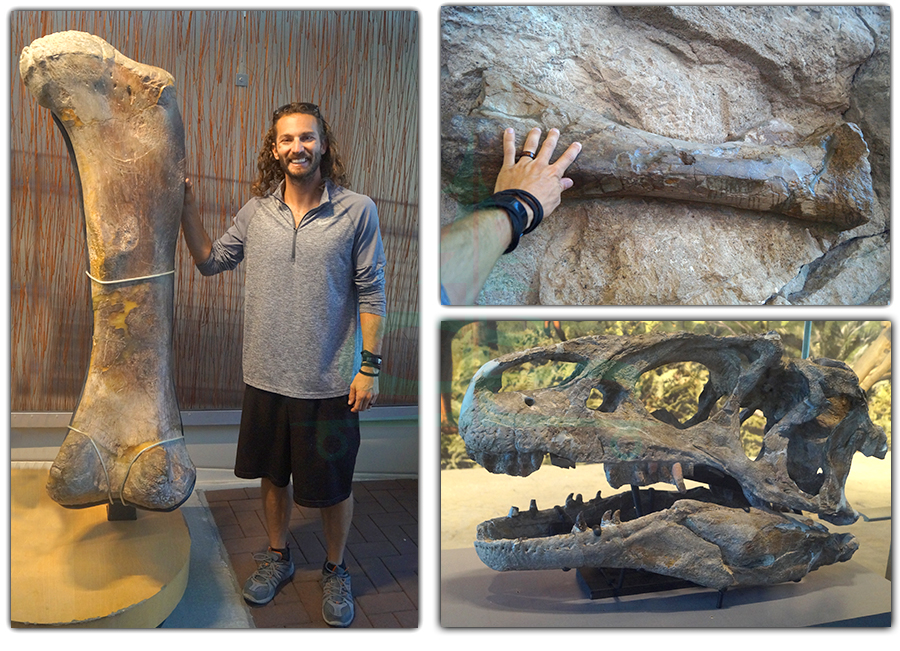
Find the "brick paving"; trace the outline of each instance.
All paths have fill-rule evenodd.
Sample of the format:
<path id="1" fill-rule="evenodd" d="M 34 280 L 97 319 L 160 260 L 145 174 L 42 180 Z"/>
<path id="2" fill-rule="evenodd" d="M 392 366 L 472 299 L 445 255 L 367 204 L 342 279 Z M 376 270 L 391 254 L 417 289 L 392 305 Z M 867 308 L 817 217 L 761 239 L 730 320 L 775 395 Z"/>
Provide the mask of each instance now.
<path id="1" fill-rule="evenodd" d="M 413 479 L 354 482 L 354 515 L 344 560 L 351 574 L 356 613 L 352 628 L 413 628 L 418 626 L 418 481 Z M 294 504 L 289 528 L 295 571 L 292 581 L 281 588 L 272 602 L 263 606 L 251 605 L 251 614 L 257 628 L 328 628 L 321 616 L 321 568 L 325 559 L 324 539 L 318 510 L 301 507 Z M 228 554 L 237 582 L 240 586 L 257 567 L 252 554 L 266 550 L 267 542 L 258 487 L 206 491 L 205 496 Z"/>

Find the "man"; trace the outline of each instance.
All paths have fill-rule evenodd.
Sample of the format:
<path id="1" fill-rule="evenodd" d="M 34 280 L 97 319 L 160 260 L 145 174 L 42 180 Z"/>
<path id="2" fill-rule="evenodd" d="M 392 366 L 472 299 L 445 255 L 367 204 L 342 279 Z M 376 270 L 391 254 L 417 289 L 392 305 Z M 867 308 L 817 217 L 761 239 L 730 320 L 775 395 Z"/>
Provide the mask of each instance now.
<path id="1" fill-rule="evenodd" d="M 383 316 L 385 311 L 384 256 L 375 206 L 370 198 L 349 191 L 333 134 L 315 104 L 293 103 L 276 110 L 258 157 L 259 176 L 252 189 L 254 196 L 238 213 L 231 228 L 213 244 L 202 226 L 188 179 L 181 228 L 192 256 L 202 274 L 209 275 L 230 269 L 246 259 L 243 352 L 243 372 L 246 385 L 235 468 L 237 477 L 261 479 L 261 495 L 270 548 L 255 557 L 260 565 L 244 586 L 243 595 L 251 603 L 266 604 L 295 573 L 287 538 L 292 502 L 320 509 L 327 546 L 327 559 L 323 568 L 323 618 L 331 626 L 348 626 L 355 615 L 350 580 L 343 557 L 353 511 L 351 483 L 359 441 L 358 413 L 372 406 L 377 398 Z"/>
<path id="2" fill-rule="evenodd" d="M 529 233 L 535 227 L 560 204 L 562 192 L 572 187 L 573 181 L 563 175 L 581 151 L 582 144 L 574 141 L 552 165 L 550 159 L 561 135 L 557 129 L 551 129 L 538 152 L 541 129 L 535 127 L 527 135 L 521 155 L 516 161 L 515 132 L 511 127 L 504 131 L 503 142 L 504 160 L 495 184 L 495 194 L 466 215 L 442 228 L 440 250 L 441 304 L 473 304 L 494 266 L 502 254 L 514 249 L 521 235 Z M 535 221 L 535 209 L 540 210 L 540 217 Z"/>

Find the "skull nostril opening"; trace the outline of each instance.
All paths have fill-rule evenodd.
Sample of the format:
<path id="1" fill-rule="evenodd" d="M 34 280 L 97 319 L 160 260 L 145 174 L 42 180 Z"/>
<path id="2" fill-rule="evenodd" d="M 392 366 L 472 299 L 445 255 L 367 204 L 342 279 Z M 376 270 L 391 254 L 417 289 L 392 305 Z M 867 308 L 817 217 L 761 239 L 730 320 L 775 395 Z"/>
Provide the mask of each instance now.
<path id="1" fill-rule="evenodd" d="M 535 405 L 535 401 L 534 397 L 527 396 L 524 399 L 525 404 L 530 407 Z"/>

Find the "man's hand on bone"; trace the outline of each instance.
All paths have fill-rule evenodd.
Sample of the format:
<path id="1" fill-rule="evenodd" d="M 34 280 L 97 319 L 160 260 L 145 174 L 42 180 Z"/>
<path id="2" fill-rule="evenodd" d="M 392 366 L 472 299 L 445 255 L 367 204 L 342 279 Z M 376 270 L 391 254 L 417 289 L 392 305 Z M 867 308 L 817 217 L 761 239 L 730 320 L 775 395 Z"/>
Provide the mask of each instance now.
<path id="1" fill-rule="evenodd" d="M 538 152 L 541 133 L 541 129 L 535 128 L 528 133 L 522 151 L 534 154 L 534 159 L 525 153 L 516 161 L 515 131 L 511 127 L 504 131 L 503 142 L 504 161 L 494 187 L 494 192 L 510 189 L 520 189 L 529 192 L 539 200 L 544 210 L 544 216 L 548 215 L 560 204 L 562 191 L 572 187 L 574 181 L 563 176 L 582 149 L 582 145 L 576 142 L 571 144 L 555 163 L 550 164 L 550 159 L 560 138 L 560 132 L 554 128 L 550 130 Z M 528 207 L 529 225 L 533 216 L 532 211 Z"/>

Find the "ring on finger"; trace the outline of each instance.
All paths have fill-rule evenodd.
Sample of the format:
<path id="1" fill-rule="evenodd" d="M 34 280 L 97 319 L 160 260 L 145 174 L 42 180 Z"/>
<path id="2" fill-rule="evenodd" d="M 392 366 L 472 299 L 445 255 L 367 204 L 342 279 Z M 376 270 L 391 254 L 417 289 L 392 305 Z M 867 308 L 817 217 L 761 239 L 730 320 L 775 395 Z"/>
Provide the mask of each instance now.
<path id="1" fill-rule="evenodd" d="M 520 155 L 519 158 L 526 156 L 533 160 L 535 159 L 535 152 L 530 151 L 526 150 L 523 150 Z"/>

